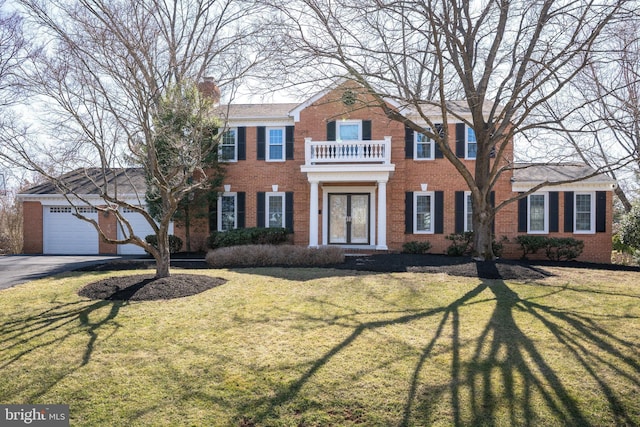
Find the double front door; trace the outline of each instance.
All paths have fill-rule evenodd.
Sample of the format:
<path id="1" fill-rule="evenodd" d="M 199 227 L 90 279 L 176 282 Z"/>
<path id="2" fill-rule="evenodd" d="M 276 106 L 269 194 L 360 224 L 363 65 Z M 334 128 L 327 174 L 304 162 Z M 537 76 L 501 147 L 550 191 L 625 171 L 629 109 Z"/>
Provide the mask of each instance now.
<path id="1" fill-rule="evenodd" d="M 363 194 L 351 193 L 347 194 L 335 193 L 329 193 L 329 244 L 364 244 L 368 245 L 370 241 L 369 233 L 370 199 L 370 194 Z"/>

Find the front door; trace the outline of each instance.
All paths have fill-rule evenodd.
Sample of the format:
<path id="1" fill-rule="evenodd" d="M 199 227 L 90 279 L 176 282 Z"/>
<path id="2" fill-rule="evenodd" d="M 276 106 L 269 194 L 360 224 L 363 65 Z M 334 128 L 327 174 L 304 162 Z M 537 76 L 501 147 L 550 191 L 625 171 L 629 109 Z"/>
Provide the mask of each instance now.
<path id="1" fill-rule="evenodd" d="M 370 194 L 337 194 L 333 193 L 329 195 L 329 244 L 369 244 L 369 228 Z"/>

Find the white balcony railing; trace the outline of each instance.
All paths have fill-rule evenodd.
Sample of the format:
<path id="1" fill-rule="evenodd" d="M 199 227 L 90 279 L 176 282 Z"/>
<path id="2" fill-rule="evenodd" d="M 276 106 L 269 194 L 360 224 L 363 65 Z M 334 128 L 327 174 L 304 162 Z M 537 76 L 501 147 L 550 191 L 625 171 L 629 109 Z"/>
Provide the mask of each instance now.
<path id="1" fill-rule="evenodd" d="M 310 138 L 305 138 L 305 162 L 307 165 L 332 163 L 366 163 L 387 164 L 391 164 L 391 136 L 385 136 L 384 140 L 366 141 L 314 141 Z"/>

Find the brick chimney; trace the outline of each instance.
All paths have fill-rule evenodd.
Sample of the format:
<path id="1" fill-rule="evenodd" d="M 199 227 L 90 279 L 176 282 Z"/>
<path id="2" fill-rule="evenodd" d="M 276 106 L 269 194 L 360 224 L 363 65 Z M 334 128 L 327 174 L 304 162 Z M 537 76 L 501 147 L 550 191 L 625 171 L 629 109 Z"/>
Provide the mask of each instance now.
<path id="1" fill-rule="evenodd" d="M 220 101 L 221 95 L 220 90 L 216 84 L 213 77 L 204 77 L 202 81 L 198 84 L 198 88 L 200 92 L 203 96 L 211 99 L 214 105 L 218 105 Z"/>

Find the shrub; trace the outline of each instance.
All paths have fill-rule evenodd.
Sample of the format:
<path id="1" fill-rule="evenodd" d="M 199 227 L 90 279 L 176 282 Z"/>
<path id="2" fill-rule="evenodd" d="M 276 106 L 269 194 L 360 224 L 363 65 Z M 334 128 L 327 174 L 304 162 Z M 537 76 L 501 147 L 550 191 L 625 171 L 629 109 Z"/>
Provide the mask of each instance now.
<path id="1" fill-rule="evenodd" d="M 617 251 L 621 253 L 628 254 L 632 254 L 634 253 L 634 249 L 630 246 L 622 242 L 620 235 L 620 234 L 617 233 L 612 236 L 612 247 L 614 251 Z"/>
<path id="2" fill-rule="evenodd" d="M 509 240 L 506 236 L 502 236 L 499 242 L 495 240 L 492 243 L 493 251 L 495 256 L 497 257 L 501 257 L 504 249 L 504 244 L 508 242 Z"/>
<path id="3" fill-rule="evenodd" d="M 445 237 L 448 241 L 449 240 L 453 241 L 446 251 L 447 255 L 452 256 L 459 256 L 468 255 L 471 253 L 473 241 L 473 232 L 465 232 L 463 233 L 459 233 L 451 234 Z"/>
<path id="4" fill-rule="evenodd" d="M 257 244 L 267 244 L 276 245 L 288 242 L 288 230 L 284 228 L 273 228 L 253 227 L 249 228 L 235 229 L 223 232 L 215 232 L 210 235 L 207 242 L 208 247 L 212 249 L 234 246 Z"/>
<path id="5" fill-rule="evenodd" d="M 183 245 L 182 239 L 174 235 L 169 235 L 169 249 L 171 254 L 176 253 L 180 251 Z M 157 248 L 157 235 L 148 235 L 144 238 L 146 242 Z"/>
<path id="6" fill-rule="evenodd" d="M 581 254 L 584 248 L 584 242 L 573 238 L 547 238 L 547 243 L 545 249 L 547 257 L 551 260 L 559 261 L 562 260 L 574 260 Z"/>
<path id="7" fill-rule="evenodd" d="M 622 244 L 631 248 L 640 250 L 640 202 L 635 202 L 630 211 L 623 216 L 620 225 L 619 237 Z"/>
<path id="8" fill-rule="evenodd" d="M 224 247 L 209 251 L 206 257 L 207 263 L 214 268 L 269 266 L 315 266 L 344 263 L 344 252 L 341 248 L 332 246 L 316 248 L 290 245 L 246 245 L 244 246 Z"/>
<path id="9" fill-rule="evenodd" d="M 412 242 L 407 242 L 403 244 L 403 253 L 414 254 L 424 254 L 428 253 L 428 252 L 431 247 L 431 243 L 427 241 L 410 241 Z"/>
<path id="10" fill-rule="evenodd" d="M 522 259 L 526 259 L 528 254 L 535 254 L 539 250 L 546 247 L 548 238 L 544 236 L 526 235 L 521 235 L 516 237 L 516 242 L 520 245 L 523 252 Z"/>

